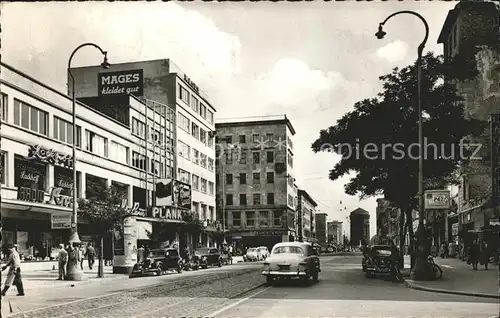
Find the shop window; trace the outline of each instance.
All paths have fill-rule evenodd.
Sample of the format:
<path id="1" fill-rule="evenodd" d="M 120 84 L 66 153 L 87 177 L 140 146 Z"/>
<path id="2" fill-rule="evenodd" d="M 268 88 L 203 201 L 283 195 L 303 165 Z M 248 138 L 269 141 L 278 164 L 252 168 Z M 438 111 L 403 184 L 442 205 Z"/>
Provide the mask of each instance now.
<path id="1" fill-rule="evenodd" d="M 15 187 L 22 187 L 29 188 L 37 190 L 46 190 L 46 165 L 41 163 L 26 160 L 21 157 L 16 155 L 14 160 L 15 168 L 14 166 L 15 174 Z"/>
<path id="2" fill-rule="evenodd" d="M 27 104 L 16 99 L 14 99 L 14 124 L 23 128 L 28 129 L 36 133 L 47 136 L 48 116 L 47 112 L 45 112 L 33 106 Z"/>
<path id="3" fill-rule="evenodd" d="M 73 170 L 57 166 L 54 166 L 54 186 L 62 189 L 61 191 L 61 195 L 72 196 L 73 192 Z M 80 182 L 81 174 L 77 170 L 77 183 L 76 181 L 77 189 L 77 197 L 79 198 L 81 197 L 80 192 Z"/>
<path id="4" fill-rule="evenodd" d="M 237 211 L 233 211 L 235 212 L 232 212 L 232 216 L 233 226 L 238 227 L 242 226 L 241 225 L 241 212 Z"/>

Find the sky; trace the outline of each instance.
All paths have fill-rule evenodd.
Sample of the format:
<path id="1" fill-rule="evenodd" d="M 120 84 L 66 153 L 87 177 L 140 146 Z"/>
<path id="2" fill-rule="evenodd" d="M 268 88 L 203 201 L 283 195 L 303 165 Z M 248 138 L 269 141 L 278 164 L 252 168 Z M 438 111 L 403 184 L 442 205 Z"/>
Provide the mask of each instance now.
<path id="1" fill-rule="evenodd" d="M 2 3 L 2 61 L 15 67 L 61 91 L 66 92 L 66 69 L 69 56 L 76 47 L 85 42 L 95 42 L 107 51 L 110 63 L 117 63 L 153 59 L 170 58 L 202 89 L 207 93 L 211 102 L 217 108 L 216 118 L 286 114 L 297 132 L 293 139 L 295 151 L 294 166 L 297 185 L 308 192 L 318 203 L 320 212 L 328 214 L 328 219 L 344 221 L 344 231 L 348 227 L 347 218 L 350 212 L 360 207 L 371 213 L 371 234 L 376 234 L 376 198 L 361 199 L 344 194 L 344 185 L 349 179 L 349 175 L 334 182 L 328 179 L 328 172 L 340 158 L 332 153 L 313 154 L 311 144 L 319 135 L 319 131 L 333 125 L 345 113 L 351 111 L 356 101 L 375 96 L 382 89 L 378 77 L 389 72 L 396 66 L 405 66 L 414 62 L 417 48 L 424 36 L 424 26 L 418 18 L 407 14 L 392 18 L 383 29 L 388 33 L 382 41 L 374 36 L 380 22 L 394 12 L 401 10 L 413 10 L 425 17 L 431 29 L 425 51 L 442 52 L 442 45 L 437 45 L 437 38 L 447 14 L 458 2 L 424 1 L 384 2 L 310 2 L 298 3 L 278 2 L 192 3 L 152 2 Z M 102 58 L 99 52 L 91 48 L 84 48 L 74 57 L 72 66 L 98 65 Z"/>

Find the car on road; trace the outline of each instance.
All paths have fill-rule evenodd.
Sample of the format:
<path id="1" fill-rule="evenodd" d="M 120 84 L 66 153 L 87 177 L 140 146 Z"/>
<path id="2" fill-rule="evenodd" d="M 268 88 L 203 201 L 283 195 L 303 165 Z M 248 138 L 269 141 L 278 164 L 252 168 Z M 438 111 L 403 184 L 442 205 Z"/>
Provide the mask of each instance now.
<path id="1" fill-rule="evenodd" d="M 262 258 L 261 252 L 256 248 L 248 248 L 246 253 L 243 257 L 243 258 L 245 262 L 250 261 L 260 261 Z"/>
<path id="2" fill-rule="evenodd" d="M 302 242 L 283 242 L 275 245 L 272 250 L 271 254 L 264 263 L 262 274 L 265 276 L 268 284 L 272 284 L 275 279 L 284 279 L 295 278 L 297 277 L 307 282 L 311 278 L 316 282 L 318 281 L 319 273 L 321 272 L 320 261 L 318 252 L 310 243 Z"/>
<path id="3" fill-rule="evenodd" d="M 365 272 L 365 276 L 370 278 L 377 276 L 387 276 L 391 275 L 391 264 L 393 256 L 393 248 L 389 245 L 375 245 L 367 247 L 363 257 L 362 262 L 363 271 Z"/>
<path id="4" fill-rule="evenodd" d="M 222 265 L 222 258 L 220 254 L 218 249 L 214 247 L 209 247 L 211 248 L 200 248 L 196 249 L 193 256 L 198 263 L 201 268 L 205 269 L 209 267 L 210 266 L 216 266 L 221 267 Z"/>
<path id="5" fill-rule="evenodd" d="M 257 248 L 258 255 L 259 253 L 260 255 L 262 260 L 265 260 L 270 254 L 268 248 L 265 246 L 261 246 Z"/>
<path id="6" fill-rule="evenodd" d="M 174 270 L 181 274 L 183 267 L 182 261 L 176 248 L 162 248 L 160 249 L 152 249 L 142 262 L 135 264 L 130 275 L 129 276 L 130 278 L 152 274 L 155 274 L 159 276 L 165 274 L 167 271 Z"/>

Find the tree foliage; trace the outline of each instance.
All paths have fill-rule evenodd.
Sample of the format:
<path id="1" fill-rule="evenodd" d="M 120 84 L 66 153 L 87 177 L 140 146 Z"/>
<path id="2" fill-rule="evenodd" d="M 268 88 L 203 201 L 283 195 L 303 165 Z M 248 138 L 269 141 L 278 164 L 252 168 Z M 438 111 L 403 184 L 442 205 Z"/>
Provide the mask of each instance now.
<path id="1" fill-rule="evenodd" d="M 417 83 L 416 65 L 410 65 L 401 69 L 395 67 L 391 73 L 379 77 L 383 84 L 383 90 L 377 97 L 360 101 L 354 104 L 354 110 L 345 114 L 335 125 L 320 131 L 319 137 L 312 145 L 313 152 L 330 151 L 343 156 L 330 172 L 329 177 L 334 180 L 351 173 L 355 174 L 345 186 L 345 192 L 350 195 L 359 195 L 363 198 L 372 196 L 383 195 L 396 206 L 406 210 L 417 206 L 418 180 L 418 150 Z M 424 177 L 426 189 L 439 188 L 454 181 L 456 168 L 470 155 L 470 150 L 464 149 L 460 142 L 465 136 L 478 133 L 483 130 L 483 125 L 478 121 L 464 118 L 464 108 L 463 99 L 458 95 L 454 86 L 449 81 L 451 76 L 458 76 L 455 68 L 451 74 L 450 68 L 444 65 L 442 57 L 429 53 L 422 58 L 422 90 L 423 132 L 426 144 L 424 148 Z M 462 79 L 470 75 L 461 74 Z"/>

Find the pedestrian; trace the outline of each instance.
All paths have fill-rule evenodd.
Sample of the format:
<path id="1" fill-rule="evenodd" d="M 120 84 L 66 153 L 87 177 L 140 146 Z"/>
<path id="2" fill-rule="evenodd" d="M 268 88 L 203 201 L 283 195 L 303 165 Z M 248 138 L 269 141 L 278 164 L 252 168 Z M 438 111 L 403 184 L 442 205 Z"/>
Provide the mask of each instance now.
<path id="1" fill-rule="evenodd" d="M 85 256 L 85 248 L 82 243 L 79 248 L 79 252 L 80 266 L 81 270 L 83 271 L 83 264 Z"/>
<path id="2" fill-rule="evenodd" d="M 485 266 L 485 270 L 488 270 L 488 265 L 490 256 L 490 252 L 489 245 L 486 241 L 483 241 L 480 248 L 480 264 Z"/>
<path id="3" fill-rule="evenodd" d="M 93 244 L 89 242 L 87 245 L 86 252 L 85 254 L 88 260 L 88 264 L 91 271 L 95 262 L 96 252 L 92 245 Z"/>
<path id="4" fill-rule="evenodd" d="M 150 249 L 148 245 L 146 245 L 145 248 L 144 252 L 144 256 L 145 258 L 149 257 L 150 251 Z"/>
<path id="5" fill-rule="evenodd" d="M 478 242 L 476 238 L 471 245 L 470 244 L 468 259 L 468 264 L 472 264 L 473 270 L 477 270 L 478 262 L 479 264 L 480 254 L 480 247 Z"/>
<path id="6" fill-rule="evenodd" d="M 18 291 L 17 296 L 24 296 L 24 290 L 22 280 L 20 264 L 20 257 L 17 251 L 13 246 L 8 246 L 8 258 L 6 263 L 1 270 L 4 271 L 8 266 L 9 269 L 1 295 L 5 296 L 7 292 L 11 285 L 15 285 Z"/>
<path id="7" fill-rule="evenodd" d="M 137 263 L 142 263 L 144 260 L 145 254 L 145 250 L 144 245 L 141 245 L 139 249 L 137 251 Z"/>
<path id="8" fill-rule="evenodd" d="M 59 246 L 59 250 L 57 258 L 58 264 L 58 280 L 64 280 L 65 276 L 66 276 L 66 266 L 68 259 L 68 253 L 65 248 L 64 244 L 60 244 Z"/>

